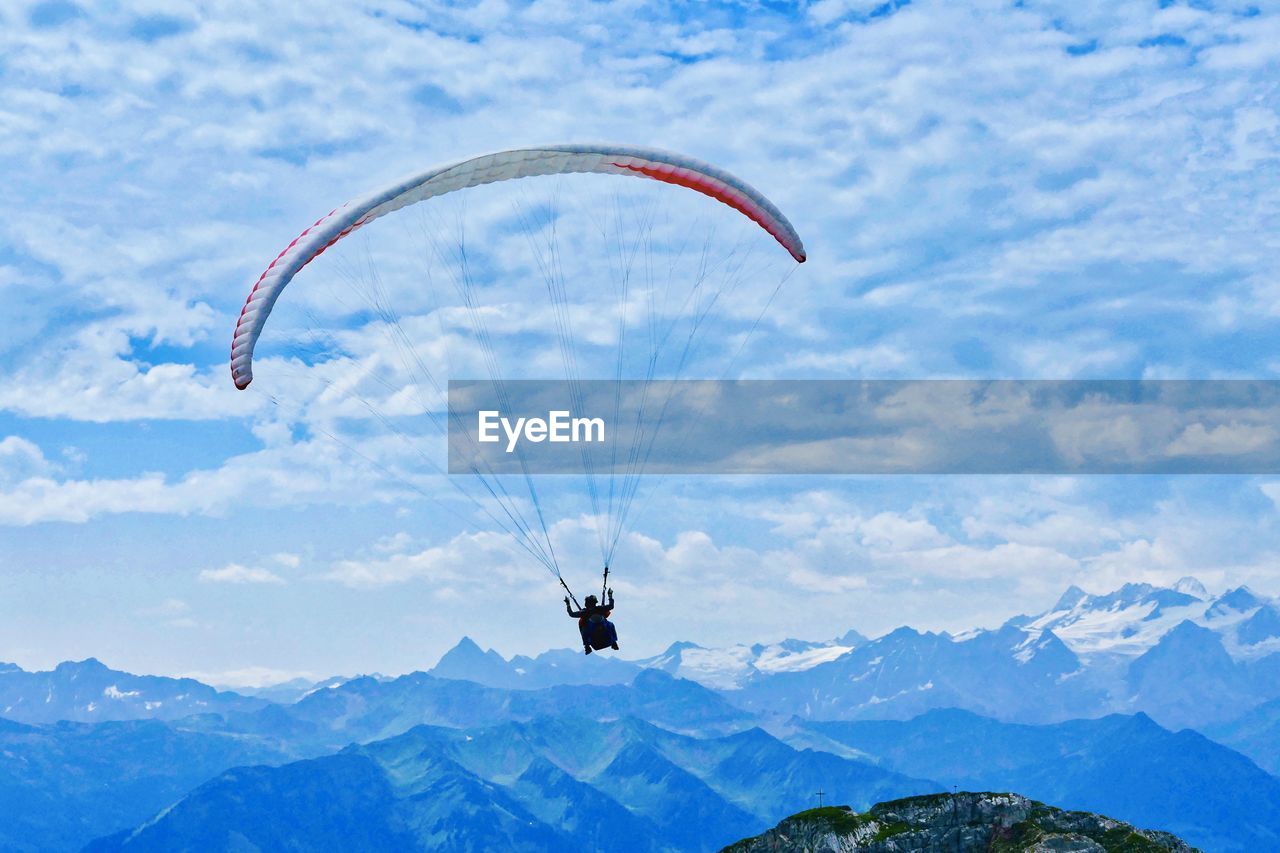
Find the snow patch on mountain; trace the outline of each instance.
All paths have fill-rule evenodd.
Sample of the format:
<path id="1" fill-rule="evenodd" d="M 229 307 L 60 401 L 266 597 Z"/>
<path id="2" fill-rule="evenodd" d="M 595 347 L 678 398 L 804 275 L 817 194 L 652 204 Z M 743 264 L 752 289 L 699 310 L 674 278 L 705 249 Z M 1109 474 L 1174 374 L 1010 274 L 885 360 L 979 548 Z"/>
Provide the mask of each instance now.
<path id="1" fill-rule="evenodd" d="M 640 666 L 659 669 L 675 676 L 695 681 L 713 689 L 736 690 L 758 678 L 782 673 L 799 672 L 834 661 L 850 653 L 866 640 L 851 630 L 838 640 L 826 642 L 805 641 L 790 639 L 771 644 L 737 645 L 721 648 L 706 648 L 690 643 L 675 643 L 660 655 L 637 662 Z"/>
<path id="2" fill-rule="evenodd" d="M 1187 576 L 1180 579 L 1176 582 L 1172 588 L 1176 591 L 1204 600 L 1210 598 L 1206 588 L 1196 578 Z"/>
<path id="3" fill-rule="evenodd" d="M 121 700 L 140 695 L 140 691 L 136 690 L 126 691 L 122 691 L 118 689 L 117 685 L 113 684 L 104 689 L 103 695 L 112 699 Z"/>
<path id="4" fill-rule="evenodd" d="M 724 649 L 708 649 L 697 647 L 682 651 L 676 672 L 680 677 L 689 678 L 710 687 L 721 689 L 730 689 L 741 686 L 741 682 L 752 675 L 752 657 L 749 647 L 735 646 Z"/>
<path id="5" fill-rule="evenodd" d="M 790 652 L 773 645 L 764 649 L 754 663 L 756 670 L 768 673 L 796 671 L 810 668 L 816 665 L 834 660 L 852 651 L 854 647 L 838 645 L 823 646 L 816 644 L 811 648 L 800 651 Z"/>
<path id="6" fill-rule="evenodd" d="M 1208 595 L 1195 578 L 1183 578 L 1172 588 L 1161 588 L 1146 584 L 1127 584 L 1117 591 L 1103 595 L 1090 595 L 1073 586 L 1051 610 L 1038 616 L 1010 621 L 1030 632 L 1052 631 L 1075 653 L 1083 658 L 1104 656 L 1137 657 L 1152 648 L 1175 627 L 1185 621 L 1210 629 L 1220 636 L 1229 654 L 1236 660 L 1255 659 L 1280 649 L 1280 613 L 1275 604 L 1241 587 L 1214 598 Z M 1274 631 L 1271 623 L 1272 612 L 1275 616 Z M 1240 630 L 1248 623 L 1251 630 Z"/>

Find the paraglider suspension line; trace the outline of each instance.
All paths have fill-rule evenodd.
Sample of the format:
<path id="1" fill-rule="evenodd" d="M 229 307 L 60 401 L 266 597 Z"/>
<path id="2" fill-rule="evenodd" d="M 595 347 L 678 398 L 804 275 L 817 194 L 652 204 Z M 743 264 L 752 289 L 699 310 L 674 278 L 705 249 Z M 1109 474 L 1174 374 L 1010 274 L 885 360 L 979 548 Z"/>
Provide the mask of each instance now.
<path id="1" fill-rule="evenodd" d="M 559 581 L 562 587 L 563 587 L 577 610 L 581 610 L 582 608 L 578 601 L 562 577 L 559 577 Z"/>

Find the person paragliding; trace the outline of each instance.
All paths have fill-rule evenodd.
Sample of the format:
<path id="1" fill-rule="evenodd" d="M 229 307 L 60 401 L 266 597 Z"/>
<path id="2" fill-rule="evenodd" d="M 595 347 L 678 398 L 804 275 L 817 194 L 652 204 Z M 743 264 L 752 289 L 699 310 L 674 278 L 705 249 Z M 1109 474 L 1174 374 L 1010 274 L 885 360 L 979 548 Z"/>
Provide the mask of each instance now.
<path id="1" fill-rule="evenodd" d="M 262 271 L 249 292 L 234 328 L 229 364 L 235 388 L 246 390 L 254 380 L 254 353 L 265 326 L 283 291 L 308 264 L 352 233 L 385 216 L 430 199 L 494 183 L 534 177 L 590 173 L 652 180 L 701 194 L 740 213 L 773 238 L 799 264 L 808 258 L 801 238 L 785 215 L 762 193 L 729 172 L 687 156 L 655 149 L 613 144 L 577 143 L 511 149 L 473 157 L 416 173 L 336 207 L 304 230 Z M 655 433 L 667 408 L 662 402 L 650 410 L 659 412 L 639 430 L 621 471 L 609 464 L 608 505 L 595 508 L 601 520 L 600 544 L 606 570 L 601 595 L 607 603 L 589 595 L 580 610 L 562 575 L 533 480 L 521 461 L 525 482 L 537 518 L 528 518 L 494 472 L 473 462 L 468 469 L 484 490 L 482 496 L 471 495 L 456 481 L 457 489 L 568 591 L 565 607 L 570 617 L 577 618 L 585 653 L 618 646 L 616 629 L 609 618 L 615 604 L 606 569 L 625 527 Z M 568 318 L 578 312 L 557 273 L 562 268 L 553 256 L 542 263 L 570 382 L 579 381 L 572 368 L 579 362 Z M 722 265 L 730 284 L 700 303 L 709 269 L 705 252 L 689 295 L 670 304 L 691 307 L 690 330 L 682 346 L 672 345 L 681 354 L 676 379 L 692 349 L 693 337 L 721 293 L 738 282 L 737 264 Z M 377 300 L 377 315 L 399 332 L 393 336 L 406 366 L 416 366 L 420 379 L 439 392 L 442 388 L 427 367 L 433 360 L 420 357 L 382 299 Z M 652 351 L 648 357 L 646 383 L 653 381 L 659 346 L 673 336 L 659 305 L 656 286 L 647 297 Z M 505 395 L 492 342 L 481 321 L 473 323 L 498 395 Z M 476 318 L 481 309 L 464 270 L 459 291 L 463 306 Z M 596 465 L 583 455 L 587 489 L 597 498 Z M 619 328 L 615 379 L 622 381 L 623 342 L 631 339 Z M 618 313 L 624 322 L 631 299 L 624 274 Z M 409 440 L 372 408 L 375 417 L 403 439 Z M 636 248 L 648 244 L 627 230 Z M 439 418 L 424 405 L 424 410 L 438 426 Z"/>
<path id="2" fill-rule="evenodd" d="M 564 600 L 566 611 L 569 617 L 578 619 L 578 626 L 584 649 L 584 654 L 591 654 L 593 650 L 600 650 L 606 648 L 618 649 L 617 633 L 615 625 L 608 619 L 615 605 L 613 591 L 610 587 L 607 591 L 607 604 L 601 604 L 595 595 L 589 595 L 585 598 L 583 607 L 579 610 L 573 610 L 568 595 Z"/>

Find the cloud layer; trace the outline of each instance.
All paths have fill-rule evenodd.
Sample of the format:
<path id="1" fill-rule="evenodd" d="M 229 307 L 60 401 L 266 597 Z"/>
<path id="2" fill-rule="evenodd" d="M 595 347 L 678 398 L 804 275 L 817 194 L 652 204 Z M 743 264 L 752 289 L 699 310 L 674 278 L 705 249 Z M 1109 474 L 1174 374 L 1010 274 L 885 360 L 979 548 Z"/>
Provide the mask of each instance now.
<path id="1" fill-rule="evenodd" d="M 484 354 L 459 328 L 457 295 L 446 274 L 429 290 L 407 251 L 432 253 L 416 230 L 437 221 L 410 217 L 311 267 L 288 295 L 272 368 L 297 394 L 235 393 L 225 367 L 231 329 L 250 282 L 300 229 L 344 199 L 412 171 L 486 150 L 558 140 L 604 139 L 674 148 L 725 166 L 765 191 L 793 220 L 811 251 L 745 344 L 752 313 L 731 299 L 715 305 L 714 354 L 743 351 L 734 371 L 763 378 L 1270 378 L 1276 371 L 1278 207 L 1280 16 L 1245 3 L 869 3 L 835 0 L 793 5 L 520 2 L 258 4 L 240 1 L 101 4 L 21 0 L 0 7 L 0 164 L 13 214 L 0 221 L 0 367 L 0 523 L 15 535 L 0 550 L 11 601 L 108 560 L 124 568 L 81 594 L 117 583 L 129 613 L 171 600 L 192 602 L 194 630 L 229 631 L 255 590 L 320 603 L 333 588 L 380 607 L 395 589 L 464 598 L 480 564 L 532 603 L 548 598 L 536 566 L 522 568 L 474 505 L 426 500 L 450 489 L 426 477 L 421 458 L 363 406 L 411 418 L 434 391 L 411 383 L 378 315 L 343 288 L 372 262 L 417 348 L 450 374 L 482 366 Z M 874 629 L 878 614 L 942 627 L 961 600 L 987 621 L 1043 605 L 1060 584 L 1203 576 L 1207 582 L 1245 580 L 1275 592 L 1274 484 L 1265 481 L 957 480 L 685 484 L 645 508 L 622 547 L 635 570 L 618 585 L 660 615 L 645 617 L 654 637 L 686 636 L 703 601 L 727 616 L 700 623 L 708 641 L 740 629 L 744 612 L 762 634 L 800 624 Z M 556 318 L 533 274 L 487 292 L 499 354 L 545 379 L 562 366 L 554 353 L 529 345 Z M 257 542 L 231 535 L 152 585 L 132 574 L 155 530 L 250 518 L 272 531 Z M 161 660 L 153 642 L 132 646 L 151 669 L 325 671 L 339 653 L 320 636 L 292 660 Z M 489 239 L 476 261 L 516 270 L 522 239 L 503 198 L 479 194 L 466 216 Z M 578 566 L 594 562 L 590 503 L 570 488 L 549 488 L 548 524 Z M 610 346 L 613 316 L 585 301 L 572 319 L 587 345 Z M 414 632 L 422 649 L 449 644 L 454 622 L 430 626 L 399 610 L 385 632 Z M 47 647 L 77 648 L 93 628 L 50 612 Z M 1206 452 L 1249 435 L 1188 434 L 1186 451 Z M 320 549 L 293 568 L 272 560 L 302 539 Z M 72 556 L 60 548 L 68 532 L 107 545 Z M 514 631 L 489 643 L 526 652 Z"/>

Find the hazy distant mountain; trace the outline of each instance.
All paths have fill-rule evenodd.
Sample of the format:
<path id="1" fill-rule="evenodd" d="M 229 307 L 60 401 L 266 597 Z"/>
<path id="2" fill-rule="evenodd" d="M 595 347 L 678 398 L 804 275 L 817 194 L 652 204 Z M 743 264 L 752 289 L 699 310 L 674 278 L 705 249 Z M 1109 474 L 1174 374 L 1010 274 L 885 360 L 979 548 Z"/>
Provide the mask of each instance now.
<path id="1" fill-rule="evenodd" d="M 230 686 L 226 688 L 240 694 L 280 704 L 291 704 L 318 690 L 336 686 L 351 679 L 343 676 L 335 676 L 319 681 L 302 678 L 297 678 L 271 685 L 258 687 L 246 687 Z M 376 675 L 371 677 L 380 678 Z"/>
<path id="2" fill-rule="evenodd" d="M 1073 586 L 1045 614 L 1015 617 L 996 630 L 976 630 L 957 635 L 922 633 L 906 626 L 876 639 L 811 643 L 788 641 L 779 645 L 706 649 L 682 642 L 640 664 L 679 674 L 718 689 L 735 704 L 754 712 L 819 719 L 908 718 L 932 708 L 961 707 L 1006 720 L 1045 722 L 1111 713 L 1143 711 L 1169 726 L 1201 726 L 1229 720 L 1270 699 L 1280 697 L 1280 607 L 1242 587 L 1211 598 L 1194 578 L 1183 578 L 1172 589 L 1132 583 L 1106 595 L 1091 595 Z"/>
<path id="3" fill-rule="evenodd" d="M 937 785 L 825 754 L 795 751 L 760 731 L 706 740 L 680 736 L 632 718 L 606 723 L 566 716 L 469 730 L 417 727 L 397 737 L 344 751 L 334 756 L 272 768 L 240 768 L 223 774 L 129 832 L 100 840 L 90 850 L 373 849 L 424 850 L 715 850 L 732 839 L 760 830 L 808 799 L 819 781 L 836 795 L 863 805 L 880 798 L 938 789 Z"/>
<path id="4" fill-rule="evenodd" d="M 794 714 L 817 719 L 908 718 L 933 708 L 960 707 L 1008 720 L 1036 723 L 1141 710 L 1167 726 L 1205 726 L 1227 721 L 1280 694 L 1280 606 L 1241 587 L 1212 598 L 1195 578 L 1183 578 L 1170 588 L 1134 583 L 1097 596 L 1072 586 L 1043 614 L 1015 617 L 996 630 L 974 630 L 955 636 L 902 628 L 870 641 L 853 630 L 833 641 L 785 640 L 777 643 L 708 648 L 681 641 L 656 656 L 634 661 L 564 649 L 508 660 L 464 637 L 430 672 L 432 676 L 469 681 L 495 688 L 540 689 L 564 685 L 618 685 L 629 683 L 641 669 L 658 670 L 711 687 L 747 711 L 785 717 Z M 416 719 L 412 722 L 449 723 L 449 715 Z"/>
<path id="5" fill-rule="evenodd" d="M 1192 732 L 1170 733 L 1141 715 L 1040 726 L 1011 725 L 960 711 L 934 711 L 912 721 L 804 722 L 817 738 L 846 744 L 866 759 L 850 761 L 825 752 L 793 748 L 757 728 L 722 737 L 691 738 L 629 717 L 600 721 L 567 713 L 469 728 L 414 727 L 403 735 L 350 749 L 377 765 L 302 761 L 280 775 L 261 768 L 238 769 L 182 798 L 181 794 L 233 764 L 283 761 L 279 748 L 300 728 L 296 751 L 311 748 L 315 731 L 275 706 L 271 736 L 187 731 L 212 716 L 168 724 L 152 721 L 42 727 L 3 723 L 0 769 L 15 780 L 11 788 L 0 784 L 0 802 L 19 804 L 22 820 L 0 835 L 0 847 L 73 850 L 92 835 L 132 824 L 143 827 L 127 849 L 223 849 L 232 828 L 263 846 L 303 843 L 327 849 L 335 844 L 414 845 L 534 844 L 508 832 L 485 836 L 496 817 L 480 806 L 488 802 L 514 804 L 547 835 L 532 835 L 558 850 L 567 835 L 594 850 L 710 849 L 706 833 L 689 829 L 714 824 L 748 836 L 807 803 L 815 790 L 857 806 L 949 785 L 1020 790 L 1063 807 L 1092 809 L 1143 825 L 1172 830 L 1213 851 L 1273 849 L 1280 815 L 1280 784 L 1243 757 Z M 272 809 L 304 829 L 291 836 L 260 812 Z M 302 812 L 323 802 L 347 813 L 312 820 Z M 383 834 L 343 835 L 346 820 L 361 821 Z M 412 820 L 430 830 L 424 837 L 397 835 Z M 431 806 L 408 801 L 429 790 L 438 799 Z M 131 832 L 103 842 L 104 849 L 119 849 Z M 654 671 L 646 676 L 660 687 L 674 680 Z M 491 689 L 423 676 L 439 685 Z M 340 721 L 316 716 L 317 727 Z M 493 691 L 511 698 L 527 691 Z M 350 791 L 339 778 L 351 771 Z"/>
<path id="6" fill-rule="evenodd" d="M 1234 661 L 1225 649 L 1220 635 L 1190 621 L 1183 621 L 1163 636 L 1158 642 L 1130 665 L 1127 676 L 1133 708 L 1151 708 L 1151 714 L 1163 724 L 1173 727 L 1197 726 L 1229 720 L 1239 715 L 1241 709 L 1254 706 L 1276 691 L 1276 685 L 1254 685 L 1248 663 Z"/>
<path id="7" fill-rule="evenodd" d="M 550 761 L 539 756 L 532 759 L 526 769 L 507 786 L 513 796 L 542 822 L 559 828 L 571 835 L 579 849 L 604 850 L 618 846 L 619 839 L 625 839 L 628 849 L 638 851 L 657 851 L 667 847 L 650 821 L 632 813 L 614 799 L 585 782 L 580 781 Z"/>
<path id="8" fill-rule="evenodd" d="M 604 687 L 566 686 L 537 691 L 504 690 L 419 674 L 387 681 L 357 679 L 315 692 L 294 706 L 269 705 L 256 711 L 198 715 L 171 722 L 147 721 L 31 726 L 0 720 L 0 812 L 12 803 L 20 817 L 0 822 L 0 849 L 75 850 L 91 839 L 142 821 L 206 780 L 238 764 L 274 763 L 325 756 L 349 744 L 400 734 L 427 718 L 451 727 L 493 724 L 573 710 L 607 719 L 638 715 L 689 731 L 737 731 L 754 724 L 750 717 L 704 687 L 657 672 L 641 672 L 632 685 Z M 533 814 L 545 815 L 555 811 L 557 785 L 568 783 L 527 768 L 530 775 L 520 789 Z M 575 821 L 564 815 L 560 823 L 585 828 L 600 811 L 590 810 Z M 537 804 L 532 793 L 535 782 L 547 791 L 545 803 Z"/>
<path id="9" fill-rule="evenodd" d="M 158 721 L 129 721 L 92 724 L 66 722 L 39 727 L 0 720 L 0 850 L 76 850 L 92 839 L 138 823 L 174 801 L 205 780 L 232 767 L 252 763 L 281 763 L 294 758 L 261 741 L 232 735 L 188 732 Z"/>
<path id="10" fill-rule="evenodd" d="M 1184 578 L 1172 589 L 1143 584 L 1128 584 L 1107 595 L 1088 595 L 1073 587 L 1052 610 L 1035 617 L 1021 617 L 1015 622 L 1025 629 L 1034 631 L 1051 630 L 1082 658 L 1100 655 L 1139 656 L 1157 644 L 1170 630 L 1186 620 L 1201 626 L 1221 637 L 1224 646 L 1235 660 L 1254 660 L 1280 651 L 1280 630 L 1266 630 L 1270 624 L 1280 628 L 1280 611 L 1274 602 L 1256 595 L 1245 587 L 1233 589 L 1216 598 L 1207 596 L 1202 585 L 1190 578 Z"/>
<path id="11" fill-rule="evenodd" d="M 1013 793 L 958 793 L 917 797 L 879 804 L 861 815 L 847 807 L 822 807 L 795 814 L 760 836 L 741 840 L 722 853 L 806 853 L 817 850 L 851 853 L 937 853 L 941 851 L 1006 851 L 1010 853 L 1042 853 L 1046 851 L 1072 851 L 1102 853 L 1132 853 L 1166 851 L 1193 853 L 1193 849 L 1171 834 L 1140 829 L 1103 816 L 1080 812 L 1065 812 Z"/>
<path id="12" fill-rule="evenodd" d="M 614 722 L 601 722 L 570 716 L 560 716 L 461 732 L 442 732 L 452 758 L 480 775 L 499 780 L 518 772 L 534 758 L 544 758 L 609 792 L 614 783 L 629 780 L 612 795 L 631 809 L 652 812 L 677 810 L 673 794 L 642 793 L 658 778 L 686 791 L 681 795 L 697 799 L 704 787 L 759 820 L 770 821 L 809 799 L 816 785 L 838 791 L 849 801 L 866 805 L 893 792 L 937 790 L 936 783 L 920 781 L 860 762 L 808 750 L 795 750 L 758 728 L 717 738 L 694 738 L 672 732 L 631 717 Z"/>
<path id="13" fill-rule="evenodd" d="M 636 661 L 563 649 L 508 660 L 466 638 L 442 657 L 429 675 L 504 689 L 536 690 L 568 685 L 620 686 L 631 682 L 641 670 L 657 670 L 713 688 L 747 711 L 816 718 L 907 718 L 935 707 L 961 707 L 1009 720 L 1040 722 L 1139 710 L 1170 726 L 1205 726 L 1227 722 L 1280 695 L 1280 605 L 1241 587 L 1212 598 L 1194 578 L 1184 578 L 1171 588 L 1132 583 L 1100 596 L 1072 587 L 1044 614 L 1015 617 L 999 628 L 955 635 L 920 632 L 906 626 L 871 641 L 852 631 L 832 641 L 785 640 L 777 643 L 708 648 L 677 641 L 660 655 Z M 378 684 L 397 684 L 386 695 L 410 689 L 423 674 L 292 683 L 254 690 L 255 697 L 218 691 L 197 681 L 118 673 L 93 660 L 61 664 L 52 672 L 25 672 L 14 665 L 0 665 L 0 716 L 27 722 L 148 718 L 175 719 L 191 714 L 252 712 L 274 702 L 307 702 L 350 684 L 342 696 L 378 693 Z M 385 736 L 420 722 L 450 724 L 458 715 L 438 707 L 434 713 L 410 714 L 390 730 L 367 732 L 372 737 Z"/>
<path id="14" fill-rule="evenodd" d="M 851 630 L 841 637 L 829 642 L 815 642 L 790 639 L 771 644 L 739 645 L 724 648 L 710 649 L 686 642 L 676 642 L 660 655 L 638 661 L 638 665 L 657 669 L 719 689 L 737 689 L 767 676 L 780 673 L 801 671 L 842 657 L 865 643 L 866 639 L 855 631 Z"/>
<path id="15" fill-rule="evenodd" d="M 1262 768 L 1275 775 L 1280 775 L 1280 698 L 1257 706 L 1239 718 L 1203 729 L 1206 735 L 1237 750 L 1253 759 Z"/>
<path id="16" fill-rule="evenodd" d="M 277 736 L 317 754 L 344 746 L 392 737 L 421 724 L 463 728 L 568 713 L 595 719 L 614 719 L 625 716 L 641 718 L 668 729 L 695 734 L 713 734 L 741 730 L 755 724 L 752 717 L 706 687 L 653 671 L 641 671 L 629 685 L 569 685 L 532 690 L 510 690 L 417 673 L 383 681 L 361 677 L 310 694 L 291 706 L 272 706 L 253 713 L 188 721 L 190 725 L 217 731 L 232 730 L 265 737 Z"/>
<path id="17" fill-rule="evenodd" d="M 794 640 L 715 650 L 677 642 L 662 654 L 636 662 L 563 650 L 507 660 L 465 638 L 429 673 L 286 684 L 255 697 L 219 691 L 194 680 L 122 674 L 92 659 L 35 673 L 0 664 L 0 715 L 44 725 L 0 724 L 0 804 L 18 803 L 21 818 L 0 827 L 0 849 L 72 849 L 87 838 L 158 816 L 133 839 L 117 836 L 103 845 L 236 846 L 218 833 L 233 824 L 262 830 L 263 845 L 341 837 L 342 823 L 302 822 L 298 835 L 275 839 L 248 796 L 293 815 L 286 782 L 319 802 L 331 797 L 374 833 L 352 842 L 523 846 L 602 837 L 616 824 L 639 851 L 706 846 L 706 837 L 684 834 L 691 823 L 714 822 L 749 834 L 804 805 L 813 790 L 844 790 L 855 805 L 938 787 L 937 783 L 1016 789 L 1066 807 L 1089 808 L 1184 834 L 1208 850 L 1280 849 L 1280 782 L 1241 755 L 1190 732 L 1174 734 L 1155 724 L 1200 727 L 1276 772 L 1280 762 L 1280 607 L 1243 587 L 1212 597 L 1191 578 L 1168 588 L 1134 583 L 1100 596 L 1072 587 L 1044 614 L 1016 617 L 997 629 L 940 635 L 904 627 L 869 641 L 854 632 L 827 642 Z M 185 798 L 181 809 L 159 813 L 195 785 L 238 764 L 288 762 L 288 772 L 236 770 Z M 59 719 L 98 721 L 152 716 L 169 723 L 48 724 Z M 469 799 L 498 791 L 506 818 Z M 338 777 L 345 768 L 372 787 L 353 793 Z M 430 807 L 406 786 L 414 779 L 437 800 Z M 360 759 L 326 764 L 323 759 L 353 744 L 343 755 Z M 948 710 L 966 708 L 991 720 Z"/>
<path id="18" fill-rule="evenodd" d="M 494 650 L 484 650 L 466 636 L 429 671 L 431 675 L 472 681 L 490 686 L 528 689 L 566 684 L 617 684 L 629 682 L 641 669 L 657 669 L 674 676 L 695 681 L 715 689 L 732 689 L 741 687 L 754 679 L 777 673 L 801 670 L 843 656 L 867 641 L 853 630 L 836 640 L 828 642 L 789 640 L 771 644 L 740 645 L 717 649 L 708 649 L 683 641 L 674 643 L 661 655 L 629 662 L 612 655 L 583 655 L 580 650 L 561 649 L 548 651 L 535 657 L 517 656 L 508 661 Z"/>
<path id="19" fill-rule="evenodd" d="M 433 670 L 431 674 L 503 687 L 526 688 L 566 684 L 619 684 L 630 680 L 638 668 L 655 669 L 711 687 L 745 710 L 784 717 L 794 714 L 815 719 L 908 718 L 933 708 L 960 707 L 1008 720 L 1038 722 L 1142 711 L 1168 726 L 1206 726 L 1236 718 L 1258 704 L 1280 696 L 1280 606 L 1241 587 L 1212 598 L 1195 578 L 1183 578 L 1169 588 L 1134 583 L 1097 596 L 1073 586 L 1044 614 L 1015 617 L 996 630 L 974 630 L 955 636 L 902 628 L 870 641 L 853 630 L 833 641 L 786 640 L 778 643 L 708 648 L 680 640 L 656 656 L 632 662 L 563 650 L 509 660 L 464 638 Z"/>
<path id="20" fill-rule="evenodd" d="M 938 710 L 909 721 L 810 722 L 809 727 L 878 759 L 883 766 L 909 775 L 924 776 L 965 789 L 1013 790 L 1060 807 L 1100 812 L 1143 826 L 1171 831 L 1203 849 L 1218 851 L 1280 850 L 1280 779 L 1270 776 L 1245 757 L 1192 731 L 1169 732 L 1144 715 L 1111 717 L 1041 726 L 1007 724 L 959 710 Z"/>
<path id="21" fill-rule="evenodd" d="M 85 851 L 380 850 L 480 850 L 541 851 L 570 848 L 573 840 L 536 819 L 500 788 L 485 783 L 443 758 L 419 753 L 398 764 L 383 763 L 359 748 L 331 756 L 277 767 L 240 767 L 206 783 L 138 828 L 91 843 Z"/>
<path id="22" fill-rule="evenodd" d="M 520 681 L 521 674 L 516 672 L 501 655 L 491 649 L 486 651 L 481 649 L 470 637 L 464 636 L 457 645 L 448 651 L 428 673 L 433 676 L 466 680 L 489 686 L 507 688 Z"/>
<path id="23" fill-rule="evenodd" d="M 834 660 L 804 670 L 780 673 L 755 681 L 725 697 L 747 710 L 817 719 L 906 718 L 935 707 L 963 707 L 1002 717 L 1075 716 L 1095 712 L 1105 700 L 1104 693 L 1082 679 L 1079 659 L 1050 631 L 1032 635 L 1010 625 L 999 630 L 978 632 L 962 639 L 901 628 Z"/>
<path id="24" fill-rule="evenodd" d="M 96 659 L 91 658 L 83 661 L 61 663 L 53 671 L 27 672 L 13 665 L 0 670 L 0 717 L 27 723 L 42 723 L 62 720 L 86 722 L 150 718 L 175 719 L 195 713 L 245 711 L 263 707 L 266 701 L 217 690 L 193 679 L 135 675 L 110 669 Z"/>
<path id="25" fill-rule="evenodd" d="M 581 650 L 558 649 L 545 652 L 534 658 L 517 656 L 508 661 L 493 650 L 482 651 L 470 637 L 465 637 L 428 672 L 437 677 L 467 680 L 493 687 L 532 689 L 561 685 L 590 684 L 604 685 L 629 683 L 642 668 L 636 664 L 605 654 L 584 655 Z"/>

